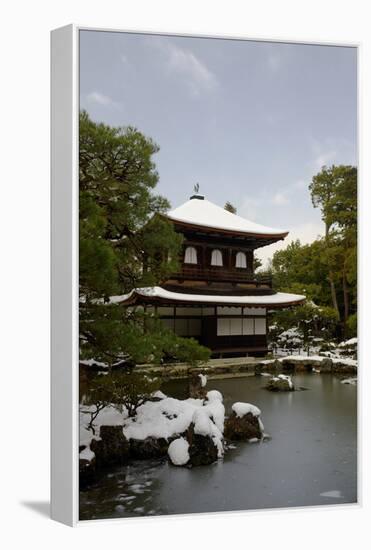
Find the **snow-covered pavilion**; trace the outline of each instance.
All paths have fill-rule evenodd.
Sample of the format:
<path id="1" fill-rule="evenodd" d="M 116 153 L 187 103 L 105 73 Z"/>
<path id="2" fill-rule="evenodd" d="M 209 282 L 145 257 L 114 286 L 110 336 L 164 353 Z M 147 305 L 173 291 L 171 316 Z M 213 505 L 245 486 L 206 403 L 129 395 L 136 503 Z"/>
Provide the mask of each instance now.
<path id="1" fill-rule="evenodd" d="M 181 336 L 192 337 L 212 350 L 213 355 L 262 355 L 267 352 L 268 310 L 290 307 L 302 304 L 305 300 L 304 296 L 273 291 L 271 278 L 254 273 L 254 250 L 269 245 L 285 238 L 289 232 L 253 223 L 207 200 L 201 194 L 195 194 L 187 202 L 165 215 L 174 225 L 175 230 L 184 236 L 182 261 L 180 270 L 159 286 L 133 289 L 130 293 L 116 299 L 124 306 L 142 305 L 148 308 L 154 308 L 165 324 Z"/>

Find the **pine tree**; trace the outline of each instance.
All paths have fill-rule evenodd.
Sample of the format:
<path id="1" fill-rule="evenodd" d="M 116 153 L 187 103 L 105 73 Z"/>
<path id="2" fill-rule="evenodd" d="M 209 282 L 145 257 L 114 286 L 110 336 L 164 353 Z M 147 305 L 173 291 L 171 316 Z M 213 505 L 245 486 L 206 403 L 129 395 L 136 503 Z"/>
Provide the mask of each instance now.
<path id="1" fill-rule="evenodd" d="M 237 209 L 231 202 L 227 201 L 224 206 L 224 208 L 225 210 L 234 214 L 238 213 L 237 212 Z"/>
<path id="2" fill-rule="evenodd" d="M 80 267 L 79 285 L 80 291 L 80 354 L 82 358 L 91 358 L 111 364 L 122 359 L 129 358 L 135 362 L 147 360 L 159 361 L 166 355 L 185 360 L 197 361 L 208 357 L 208 351 L 193 340 L 185 341 L 165 329 L 161 322 L 141 308 L 128 309 L 116 304 L 109 304 L 109 296 L 124 294 L 137 287 L 157 285 L 179 268 L 178 261 L 183 238 L 174 231 L 172 224 L 162 215 L 170 206 L 166 199 L 152 193 L 159 179 L 152 156 L 159 151 L 156 144 L 133 127 L 116 128 L 93 122 L 85 111 L 80 114 L 80 143 L 79 166 L 80 192 L 80 247 L 79 251 Z"/>

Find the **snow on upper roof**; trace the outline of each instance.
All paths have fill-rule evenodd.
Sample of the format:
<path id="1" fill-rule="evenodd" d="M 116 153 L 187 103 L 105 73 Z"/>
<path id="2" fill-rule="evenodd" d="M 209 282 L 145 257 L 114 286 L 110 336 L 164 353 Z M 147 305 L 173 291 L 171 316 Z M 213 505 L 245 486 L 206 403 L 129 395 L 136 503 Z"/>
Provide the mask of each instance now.
<path id="1" fill-rule="evenodd" d="M 221 229 L 243 233 L 258 235 L 286 236 L 288 232 L 281 229 L 277 229 L 257 224 L 242 217 L 232 213 L 217 205 L 207 200 L 201 195 L 193 195 L 189 200 L 177 208 L 167 213 L 167 217 L 172 220 L 210 228 Z"/>
<path id="2" fill-rule="evenodd" d="M 123 303 L 131 299 L 136 295 L 144 297 L 155 298 L 171 301 L 198 303 L 229 304 L 252 306 L 275 306 L 300 303 L 305 300 L 305 296 L 280 292 L 271 295 L 249 296 L 233 296 L 229 295 L 225 296 L 206 294 L 191 294 L 169 291 L 160 287 L 157 286 L 153 287 L 138 288 L 133 290 L 128 294 L 119 296 L 112 296 L 109 303 Z"/>

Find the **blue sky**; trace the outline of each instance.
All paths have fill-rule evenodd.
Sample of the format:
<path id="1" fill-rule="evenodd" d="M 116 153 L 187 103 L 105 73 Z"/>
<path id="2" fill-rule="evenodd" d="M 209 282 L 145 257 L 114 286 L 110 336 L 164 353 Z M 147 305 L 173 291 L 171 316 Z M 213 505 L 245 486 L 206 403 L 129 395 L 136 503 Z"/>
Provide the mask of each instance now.
<path id="1" fill-rule="evenodd" d="M 238 214 L 259 223 L 289 230 L 290 236 L 282 243 L 261 249 L 259 255 L 265 262 L 279 248 L 296 238 L 308 243 L 324 232 L 319 211 L 312 208 L 308 187 L 312 177 L 324 164 L 356 164 L 357 77 L 357 53 L 355 48 L 185 37 L 162 36 L 90 31 L 80 31 L 80 102 L 94 120 L 113 125 L 133 125 L 150 137 L 160 146 L 160 152 L 154 157 L 160 176 L 157 191 L 166 196 L 174 208 L 188 199 L 196 182 L 200 183 L 200 191 L 210 200 L 223 206 L 228 199 L 237 207 Z"/>

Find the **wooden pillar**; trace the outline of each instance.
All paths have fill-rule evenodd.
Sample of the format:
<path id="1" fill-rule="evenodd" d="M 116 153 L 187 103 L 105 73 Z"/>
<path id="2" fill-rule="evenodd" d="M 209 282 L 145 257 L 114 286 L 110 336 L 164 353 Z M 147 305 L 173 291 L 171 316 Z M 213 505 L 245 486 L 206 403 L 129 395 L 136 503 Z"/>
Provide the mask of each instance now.
<path id="1" fill-rule="evenodd" d="M 229 272 L 232 268 L 232 249 L 230 248 L 228 248 L 228 261 L 227 265 Z"/>
<path id="2" fill-rule="evenodd" d="M 206 261 L 206 246 L 204 242 L 202 245 L 202 252 L 201 265 L 202 269 L 203 269 L 207 268 Z"/>

